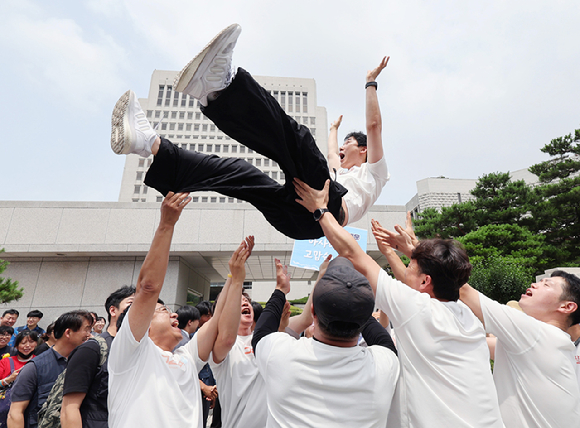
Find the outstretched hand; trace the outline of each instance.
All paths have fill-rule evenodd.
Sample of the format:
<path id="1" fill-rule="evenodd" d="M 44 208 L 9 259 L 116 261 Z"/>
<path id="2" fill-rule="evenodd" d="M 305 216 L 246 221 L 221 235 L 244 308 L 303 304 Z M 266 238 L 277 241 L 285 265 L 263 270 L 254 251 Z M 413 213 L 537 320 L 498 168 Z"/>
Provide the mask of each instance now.
<path id="1" fill-rule="evenodd" d="M 290 293 L 290 275 L 288 272 L 288 265 L 283 265 L 279 259 L 275 259 L 276 273 L 276 279 L 277 283 L 276 288 L 286 294 Z"/>
<path id="2" fill-rule="evenodd" d="M 390 57 L 384 57 L 381 61 L 379 65 L 375 68 L 371 70 L 367 71 L 367 82 L 377 81 L 376 80 L 376 79 L 384 68 L 386 67 Z"/>
<path id="3" fill-rule="evenodd" d="M 291 304 L 287 301 L 286 300 L 283 310 L 282 315 L 281 317 L 278 331 L 280 332 L 284 332 L 289 325 L 290 317 L 291 313 L 290 308 Z"/>
<path id="4" fill-rule="evenodd" d="M 254 236 L 249 236 L 244 239 L 240 245 L 232 255 L 228 263 L 232 277 L 232 280 L 240 281 L 243 282 L 246 276 L 245 265 L 246 260 L 250 257 L 252 250 L 254 246 Z"/>
<path id="5" fill-rule="evenodd" d="M 419 242 L 415 235 L 412 225 L 412 218 L 410 212 L 407 212 L 406 222 L 406 226 L 404 230 L 400 225 L 395 225 L 395 232 L 388 230 L 381 226 L 379 222 L 375 220 L 371 221 L 373 235 L 374 235 L 378 245 L 387 245 L 394 249 L 399 251 L 409 257 Z M 389 249 L 382 247 L 386 250 Z"/>
<path id="6" fill-rule="evenodd" d="M 294 201 L 305 207 L 308 211 L 313 212 L 319 208 L 326 208 L 328 204 L 330 180 L 326 180 L 325 184 L 322 190 L 318 190 L 314 189 L 304 182 L 297 178 L 294 178 L 293 182 L 297 195 L 301 198 Z"/>
<path id="7" fill-rule="evenodd" d="M 338 129 L 342 121 L 343 117 L 343 115 L 340 115 L 337 120 L 331 123 L 330 130 L 332 131 L 333 129 L 336 130 Z"/>
<path id="8" fill-rule="evenodd" d="M 181 213 L 185 207 L 191 200 L 188 193 L 178 193 L 168 192 L 167 196 L 164 199 L 161 208 L 161 214 L 160 225 L 164 225 L 172 227 L 175 225 L 179 218 Z"/>

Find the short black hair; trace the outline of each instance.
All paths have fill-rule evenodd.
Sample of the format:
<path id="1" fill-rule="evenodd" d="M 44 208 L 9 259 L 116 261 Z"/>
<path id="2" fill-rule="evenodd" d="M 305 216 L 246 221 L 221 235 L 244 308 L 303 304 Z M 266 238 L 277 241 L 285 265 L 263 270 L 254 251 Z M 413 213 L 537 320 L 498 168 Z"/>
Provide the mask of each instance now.
<path id="1" fill-rule="evenodd" d="M 7 326 L 0 326 L 0 335 L 4 335 L 7 334 L 13 335 L 14 334 L 14 330 L 13 327 Z"/>
<path id="2" fill-rule="evenodd" d="M 562 270 L 555 270 L 551 275 L 551 277 L 560 277 L 564 280 L 565 284 L 561 297 L 561 300 L 568 301 L 572 301 L 576 303 L 577 307 L 576 311 L 570 314 L 570 326 L 580 323 L 580 278 L 573 274 L 568 273 Z"/>
<path id="3" fill-rule="evenodd" d="M 469 257 L 461 244 L 455 240 L 431 239 L 420 241 L 419 245 L 412 252 L 411 259 L 416 261 L 421 272 L 422 273 L 430 276 L 433 284 L 433 293 L 437 299 L 452 301 L 457 301 L 459 298 L 459 290 L 469 279 L 472 267 L 469 261 Z"/>
<path id="4" fill-rule="evenodd" d="M 111 320 L 110 307 L 113 306 L 118 309 L 121 301 L 135 294 L 136 290 L 134 286 L 129 286 L 125 285 L 112 293 L 107 297 L 105 304 L 105 309 L 108 315 L 108 322 L 110 323 Z"/>
<path id="5" fill-rule="evenodd" d="M 339 321 L 334 321 L 326 325 L 318 317 L 318 325 L 321 331 L 327 336 L 341 340 L 350 339 L 354 338 L 359 336 L 362 330 L 363 326 L 347 321 L 349 320 Z"/>
<path id="6" fill-rule="evenodd" d="M 187 325 L 189 321 L 195 321 L 200 319 L 200 313 L 198 309 L 194 307 L 188 305 L 184 305 L 176 311 L 180 329 L 184 329 Z"/>
<path id="7" fill-rule="evenodd" d="M 255 301 L 252 301 L 251 304 L 253 309 L 254 317 L 254 322 L 258 323 L 257 322 L 264 309 L 261 304 Z"/>
<path id="8" fill-rule="evenodd" d="M 100 321 L 101 320 L 106 322 L 106 319 L 104 317 L 100 316 L 98 316 L 97 319 L 97 321 Z"/>
<path id="9" fill-rule="evenodd" d="M 27 315 L 27 317 L 34 317 L 43 318 L 43 313 L 41 311 L 37 310 L 31 310 Z"/>
<path id="10" fill-rule="evenodd" d="M 63 314 L 55 321 L 54 331 L 54 335 L 55 339 L 60 339 L 68 328 L 75 332 L 79 330 L 82 326 L 85 319 L 88 321 L 91 326 L 93 323 L 93 318 L 89 311 L 83 310 L 73 310 L 75 311 L 70 311 Z"/>
<path id="11" fill-rule="evenodd" d="M 16 337 L 14 344 L 14 348 L 17 349 L 19 345 L 23 340 L 26 337 L 28 337 L 38 344 L 39 340 L 38 334 L 34 331 L 28 330 L 22 330 L 24 331 L 20 331 Z"/>
<path id="12" fill-rule="evenodd" d="M 200 314 L 200 316 L 213 315 L 213 307 L 212 303 L 206 300 L 198 303 L 196 306 Z"/>
<path id="13" fill-rule="evenodd" d="M 7 315 L 8 314 L 19 316 L 19 311 L 15 309 L 7 309 L 9 310 L 5 310 L 2 316 L 3 317 Z"/>
<path id="14" fill-rule="evenodd" d="M 357 141 L 359 147 L 362 146 L 367 146 L 367 135 L 361 132 L 355 131 L 349 133 L 345 136 L 344 141 L 348 140 L 351 136 L 352 137 Z"/>

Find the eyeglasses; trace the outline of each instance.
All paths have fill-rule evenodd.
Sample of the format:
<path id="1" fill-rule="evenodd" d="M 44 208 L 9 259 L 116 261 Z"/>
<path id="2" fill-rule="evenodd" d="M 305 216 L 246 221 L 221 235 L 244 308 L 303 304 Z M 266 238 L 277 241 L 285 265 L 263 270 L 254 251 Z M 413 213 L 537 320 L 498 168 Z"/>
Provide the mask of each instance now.
<path id="1" fill-rule="evenodd" d="M 155 309 L 155 312 L 166 312 L 170 314 L 174 313 L 166 306 L 165 305 L 161 305 L 161 306 Z"/>

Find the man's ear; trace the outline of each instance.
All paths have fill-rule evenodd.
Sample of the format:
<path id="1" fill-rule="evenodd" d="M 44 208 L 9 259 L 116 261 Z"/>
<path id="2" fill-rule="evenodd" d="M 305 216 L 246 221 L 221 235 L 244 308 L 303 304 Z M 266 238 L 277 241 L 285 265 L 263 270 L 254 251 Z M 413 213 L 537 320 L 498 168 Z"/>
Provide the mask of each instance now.
<path id="1" fill-rule="evenodd" d="M 367 146 L 358 146 L 359 150 L 359 151 L 361 154 L 365 154 L 366 156 L 367 152 Z"/>
<path id="2" fill-rule="evenodd" d="M 562 301 L 558 310 L 559 311 L 565 314 L 570 314 L 576 311 L 578 307 L 578 306 L 575 302 L 571 301 Z"/>
<path id="3" fill-rule="evenodd" d="M 109 308 L 109 312 L 111 316 L 111 318 L 115 318 L 119 316 L 120 314 L 120 312 L 118 312 L 118 308 L 113 305 L 112 304 Z"/>
<path id="4" fill-rule="evenodd" d="M 420 290 L 419 291 L 427 293 L 431 295 L 433 294 L 433 285 L 432 280 L 430 276 L 425 274 L 422 282 L 420 286 Z"/>

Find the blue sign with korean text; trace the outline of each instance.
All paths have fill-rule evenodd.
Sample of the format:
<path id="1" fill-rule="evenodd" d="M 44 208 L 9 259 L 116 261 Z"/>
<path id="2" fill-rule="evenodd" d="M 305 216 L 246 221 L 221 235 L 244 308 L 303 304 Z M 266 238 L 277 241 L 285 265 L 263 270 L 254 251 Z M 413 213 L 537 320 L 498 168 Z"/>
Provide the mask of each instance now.
<path id="1" fill-rule="evenodd" d="M 332 254 L 334 259 L 338 254 L 324 235 L 322 238 L 307 240 L 295 240 L 290 263 L 290 266 L 306 269 L 318 271 L 319 267 L 328 255 Z M 343 228 L 350 233 L 365 252 L 367 251 L 367 240 L 368 230 L 350 227 Z"/>

